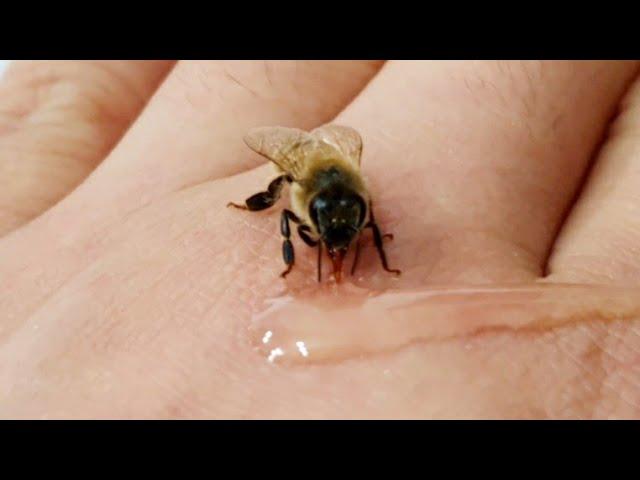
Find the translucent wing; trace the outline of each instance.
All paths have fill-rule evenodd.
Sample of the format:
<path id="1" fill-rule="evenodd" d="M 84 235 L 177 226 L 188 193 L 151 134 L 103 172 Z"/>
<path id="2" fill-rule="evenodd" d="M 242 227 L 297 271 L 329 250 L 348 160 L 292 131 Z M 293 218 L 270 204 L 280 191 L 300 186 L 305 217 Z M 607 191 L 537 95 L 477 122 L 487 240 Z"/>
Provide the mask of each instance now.
<path id="1" fill-rule="evenodd" d="M 273 162 L 283 171 L 290 174 L 295 178 L 300 178 L 304 168 L 304 164 L 305 160 L 314 149 L 318 142 L 309 133 L 299 129 L 282 127 L 259 127 L 252 130 L 243 138 L 248 147 Z"/>
<path id="2" fill-rule="evenodd" d="M 312 137 L 332 146 L 340 152 L 348 161 L 352 162 L 355 166 L 359 166 L 362 152 L 362 140 L 357 131 L 349 127 L 331 124 L 327 124 L 310 132 Z"/>

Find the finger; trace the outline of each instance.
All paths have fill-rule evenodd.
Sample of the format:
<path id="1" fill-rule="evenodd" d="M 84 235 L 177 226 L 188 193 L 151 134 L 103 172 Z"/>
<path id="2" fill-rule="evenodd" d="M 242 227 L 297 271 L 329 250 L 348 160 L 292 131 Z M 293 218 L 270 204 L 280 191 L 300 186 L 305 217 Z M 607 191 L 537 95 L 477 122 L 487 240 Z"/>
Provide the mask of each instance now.
<path id="1" fill-rule="evenodd" d="M 174 63 L 167 61 L 36 61 L 32 62 L 12 62 L 0 84 L 0 186 L 0 235 L 17 227 L 40 213 L 56 202 L 80 182 L 111 149 L 143 107 L 149 97 Z"/>
<path id="2" fill-rule="evenodd" d="M 519 281 L 531 279 L 540 275 L 557 228 L 621 95 L 637 69 L 636 64 L 627 62 L 389 62 L 363 93 L 336 121 L 356 127 L 365 138 L 363 169 L 370 179 L 375 208 L 384 230 L 395 233 L 396 240 L 388 248 L 388 255 L 403 272 L 402 284 Z M 378 266 L 371 259 L 369 269 L 361 272 L 367 279 Z"/>
<path id="3" fill-rule="evenodd" d="M 105 192 L 106 196 L 93 199 L 100 204 L 130 209 L 156 196 L 193 184 L 242 171 L 266 160 L 247 150 L 241 139 L 250 127 L 278 124 L 309 128 L 327 121 L 334 116 L 351 100 L 376 72 L 382 62 L 363 61 L 186 61 L 178 64 L 139 119 L 86 187 L 90 197 L 97 191 Z M 81 196 L 80 204 L 88 200 Z"/>
<path id="4" fill-rule="evenodd" d="M 608 283 L 640 283 L 640 82 L 636 81 L 623 103 L 622 112 L 613 126 L 607 142 L 604 146 L 591 172 L 587 183 L 561 232 L 549 264 L 549 281 L 601 282 Z"/>
<path id="5" fill-rule="evenodd" d="M 262 161 L 257 155 L 251 155 L 241 139 L 249 127 L 262 124 L 290 124 L 309 127 L 323 122 L 335 115 L 376 72 L 381 62 L 180 62 L 169 76 L 138 120 L 115 150 L 93 175 L 46 216 L 5 238 L 0 244 L 3 273 L 0 283 L 0 309 L 18 321 L 75 273 L 93 260 L 112 239 L 111 225 L 120 221 L 123 214 L 134 210 L 169 191 L 214 177 L 233 173 Z M 235 193 L 244 192 L 258 184 L 242 178 Z M 217 212 L 236 197 L 225 191 L 224 204 L 208 207 Z M 32 295 L 20 296 L 11 293 L 28 286 Z M 0 325 L 0 333 L 10 330 L 10 321 Z M 26 248 L 33 253 L 28 259 L 21 254 Z M 46 262 L 49 269 L 33 268 Z M 191 208 L 185 205 L 185 215 Z"/>

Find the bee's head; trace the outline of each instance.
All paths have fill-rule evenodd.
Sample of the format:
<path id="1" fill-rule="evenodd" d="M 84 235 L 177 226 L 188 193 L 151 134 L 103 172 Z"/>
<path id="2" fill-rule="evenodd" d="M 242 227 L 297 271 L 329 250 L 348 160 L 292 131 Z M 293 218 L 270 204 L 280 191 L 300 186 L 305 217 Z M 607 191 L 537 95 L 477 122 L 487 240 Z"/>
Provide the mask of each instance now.
<path id="1" fill-rule="evenodd" d="M 310 216 L 324 244 L 333 263 L 334 273 L 336 280 L 340 280 L 343 259 L 351 243 L 357 236 L 362 228 L 366 218 L 367 208 L 364 199 L 358 194 L 349 189 L 339 188 L 329 188 L 317 194 L 310 202 Z"/>

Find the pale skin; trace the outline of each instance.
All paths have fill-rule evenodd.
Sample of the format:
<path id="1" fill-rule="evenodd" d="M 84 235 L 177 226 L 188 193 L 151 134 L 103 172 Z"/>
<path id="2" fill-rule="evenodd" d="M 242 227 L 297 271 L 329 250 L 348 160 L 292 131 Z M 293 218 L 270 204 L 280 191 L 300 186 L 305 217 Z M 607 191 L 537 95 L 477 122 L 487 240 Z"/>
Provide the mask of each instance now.
<path id="1" fill-rule="evenodd" d="M 264 124 L 311 129 L 331 120 L 358 129 L 364 139 L 363 170 L 369 182 L 378 224 L 395 239 L 384 242 L 391 266 L 403 270 L 398 280 L 382 270 L 370 242 L 360 253 L 359 287 L 409 289 L 437 286 L 580 283 L 637 287 L 640 282 L 640 65 L 627 62 L 187 62 L 19 63 L 11 66 L 0 86 L 0 418 L 640 418 L 640 317 L 605 323 L 595 316 L 536 331 L 490 330 L 419 343 L 392 352 L 323 365 L 287 367 L 267 364 L 244 337 L 248 323 L 263 299 L 316 286 L 315 253 L 296 238 L 296 266 L 283 280 L 278 217 L 287 200 L 260 214 L 225 208 L 267 187 L 272 168 L 240 141 L 248 129 Z"/>

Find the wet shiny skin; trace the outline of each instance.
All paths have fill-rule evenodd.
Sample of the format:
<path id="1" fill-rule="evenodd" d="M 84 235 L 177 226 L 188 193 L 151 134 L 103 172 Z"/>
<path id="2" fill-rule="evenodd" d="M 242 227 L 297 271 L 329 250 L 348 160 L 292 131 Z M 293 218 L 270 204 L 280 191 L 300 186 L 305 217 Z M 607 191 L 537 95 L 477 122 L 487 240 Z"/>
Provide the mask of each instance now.
<path id="1" fill-rule="evenodd" d="M 450 287 L 407 290 L 370 291 L 348 283 L 319 291 L 273 298 L 266 301 L 264 310 L 256 310 L 250 330 L 252 342 L 258 353 L 271 363 L 290 364 L 325 363 L 393 352 L 411 345 L 464 337 L 487 331 L 542 331 L 586 320 L 603 322 L 631 319 L 640 315 L 640 290 L 636 289 L 567 284 L 563 285 L 536 285 Z"/>

